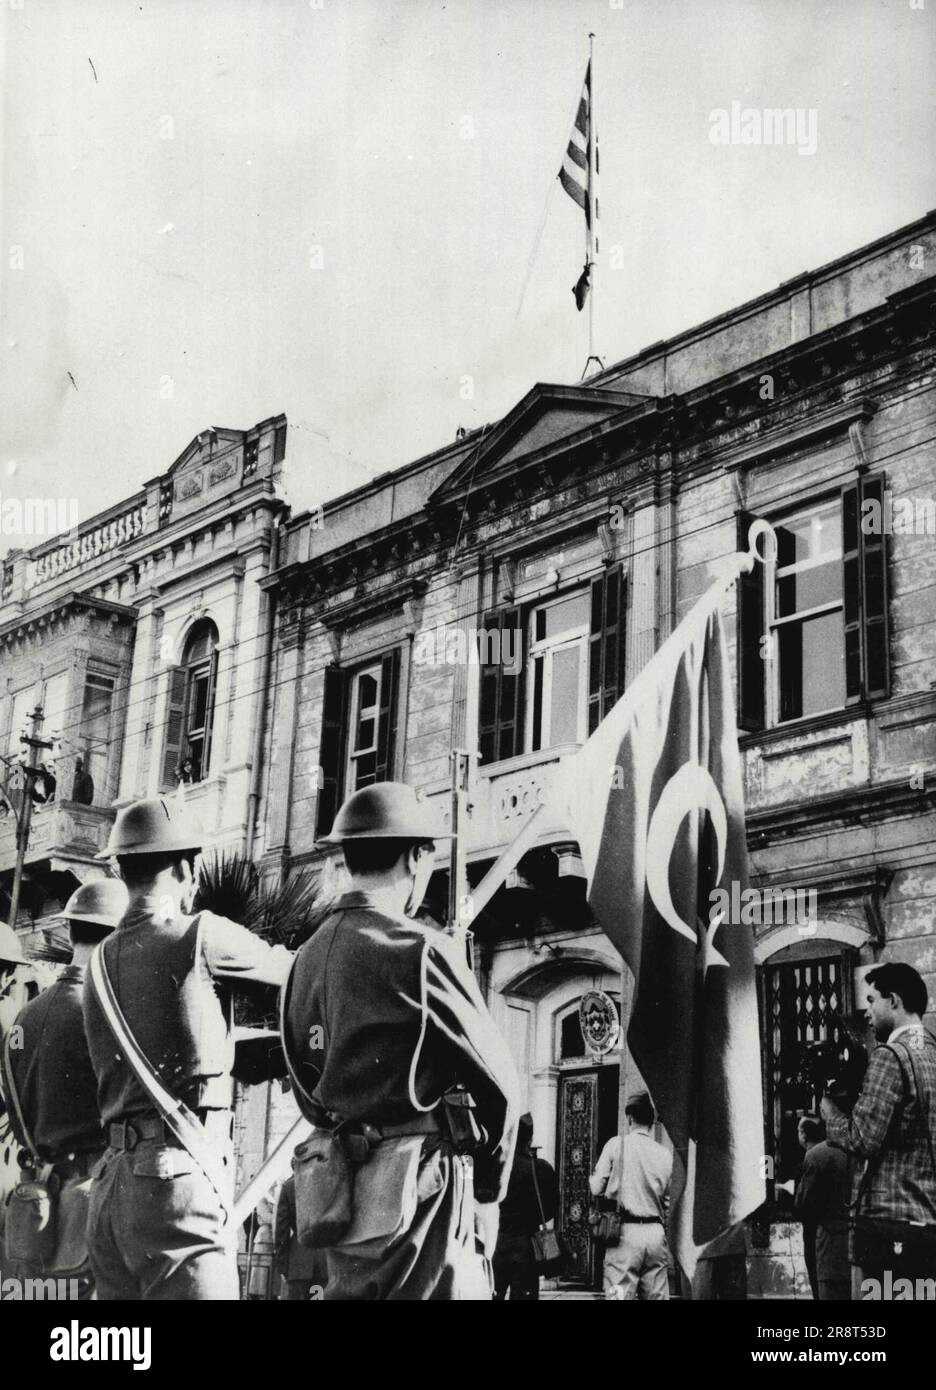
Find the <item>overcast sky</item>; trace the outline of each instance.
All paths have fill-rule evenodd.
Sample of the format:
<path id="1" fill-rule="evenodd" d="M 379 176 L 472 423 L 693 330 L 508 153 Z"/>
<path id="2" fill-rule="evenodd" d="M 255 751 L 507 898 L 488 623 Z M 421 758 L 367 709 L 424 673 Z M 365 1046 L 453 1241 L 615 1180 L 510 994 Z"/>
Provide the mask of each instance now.
<path id="1" fill-rule="evenodd" d="M 916 10 L 909 0 L 309 0 L 28 0 L 3 0 L 4 70 L 0 367 L 0 496 L 75 496 L 82 518 L 116 501 L 165 468 L 206 425 L 242 428 L 284 411 L 309 485 L 303 503 L 335 494 L 454 439 L 456 428 L 497 420 L 537 381 L 577 382 L 586 361 L 586 314 L 577 315 L 570 291 L 583 263 L 583 216 L 555 181 L 595 30 L 603 253 L 597 303 L 597 344 L 606 362 L 619 359 L 913 220 L 933 206 L 936 0 Z M 818 148 L 713 145 L 710 113 L 735 101 L 756 108 L 816 110 Z"/>

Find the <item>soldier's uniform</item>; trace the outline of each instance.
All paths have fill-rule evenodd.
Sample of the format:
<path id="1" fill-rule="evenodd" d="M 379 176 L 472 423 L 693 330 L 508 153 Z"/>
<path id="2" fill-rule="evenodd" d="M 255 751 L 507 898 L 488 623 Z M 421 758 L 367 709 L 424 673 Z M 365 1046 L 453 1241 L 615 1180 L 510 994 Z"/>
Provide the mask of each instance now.
<path id="1" fill-rule="evenodd" d="M 235 1234 L 220 1196 L 194 1159 L 164 1124 L 151 1098 L 120 1053 L 91 983 L 84 992 L 84 1021 L 109 1147 L 95 1170 L 89 1221 L 90 1256 L 101 1299 L 146 1300 L 238 1299 Z M 103 949 L 104 964 L 129 1030 L 168 1089 L 197 1113 L 221 1167 L 233 1188 L 232 1118 L 234 1043 L 230 1022 L 230 991 L 253 984 L 281 985 L 292 958 L 286 948 L 270 946 L 240 925 L 210 913 L 165 918 L 156 899 L 131 908 Z"/>
<path id="2" fill-rule="evenodd" d="M 61 971 L 56 981 L 22 1009 L 13 1025 L 21 1030 L 19 1046 L 10 1049 L 9 1058 L 17 1095 L 37 1156 L 62 1180 L 87 1177 L 106 1146 L 98 1108 L 96 1083 L 84 1031 L 82 1001 L 85 967 L 74 962 Z M 113 880 L 84 884 L 70 899 L 62 916 L 67 920 L 84 922 L 99 928 L 102 935 L 113 929 L 126 907 L 127 894 L 123 884 Z M 88 1266 L 69 1275 L 79 1282 L 82 1297 L 90 1297 L 93 1287 Z M 27 1149 L 26 1136 L 17 1132 L 15 1108 L 10 1107 L 10 1122 L 19 1143 Z"/>
<path id="3" fill-rule="evenodd" d="M 314 935 L 299 951 L 284 1005 L 284 1042 L 298 1077 L 314 1104 L 299 1099 L 305 1114 L 316 1123 L 341 1121 L 348 1133 L 373 1125 L 378 1139 L 365 1162 L 353 1169 L 352 1225 L 340 1244 L 328 1249 L 326 1300 L 398 1300 L 491 1298 L 491 1270 L 477 1249 L 474 1225 L 475 1202 L 498 1202 L 506 1195 L 519 1111 L 516 1072 L 465 959 L 464 946 L 434 928 L 380 911 L 366 892 L 352 891 L 339 898 Z M 443 1094 L 459 1083 L 472 1095 L 483 1138 L 473 1157 L 456 1153 L 445 1129 Z"/>

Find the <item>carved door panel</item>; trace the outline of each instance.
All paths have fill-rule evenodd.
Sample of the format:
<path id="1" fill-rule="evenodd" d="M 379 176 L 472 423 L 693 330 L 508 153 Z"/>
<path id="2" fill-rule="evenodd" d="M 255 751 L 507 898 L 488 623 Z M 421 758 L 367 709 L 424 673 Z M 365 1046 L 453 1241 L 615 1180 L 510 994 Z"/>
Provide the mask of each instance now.
<path id="1" fill-rule="evenodd" d="M 559 1129 L 557 1149 L 559 1160 L 559 1227 L 572 1254 L 566 1276 L 593 1285 L 595 1278 L 595 1256 L 587 1225 L 590 1197 L 588 1178 L 595 1164 L 598 1132 L 598 1080 L 596 1071 L 561 1075 L 558 1111 Z"/>

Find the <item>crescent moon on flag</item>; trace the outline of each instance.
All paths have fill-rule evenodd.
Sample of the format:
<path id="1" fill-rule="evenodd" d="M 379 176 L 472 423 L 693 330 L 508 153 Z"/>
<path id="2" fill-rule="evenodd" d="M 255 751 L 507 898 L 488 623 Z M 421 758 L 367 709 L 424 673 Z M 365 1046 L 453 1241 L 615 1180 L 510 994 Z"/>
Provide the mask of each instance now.
<path id="1" fill-rule="evenodd" d="M 727 813 L 717 785 L 709 772 L 696 762 L 688 761 L 668 781 L 658 801 L 649 826 L 646 851 L 647 870 L 646 875 L 647 890 L 659 914 L 674 931 L 697 945 L 697 932 L 679 916 L 673 903 L 669 885 L 669 869 L 676 838 L 683 820 L 693 809 L 708 810 L 716 835 L 719 879 L 724 868 L 727 833 Z"/>

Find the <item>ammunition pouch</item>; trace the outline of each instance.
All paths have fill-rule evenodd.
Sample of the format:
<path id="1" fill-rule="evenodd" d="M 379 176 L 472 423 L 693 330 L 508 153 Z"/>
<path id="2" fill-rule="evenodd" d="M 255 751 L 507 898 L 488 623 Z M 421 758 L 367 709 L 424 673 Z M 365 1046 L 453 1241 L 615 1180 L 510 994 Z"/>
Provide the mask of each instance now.
<path id="1" fill-rule="evenodd" d="M 486 1141 L 486 1135 L 478 1122 L 474 1113 L 476 1107 L 473 1098 L 462 1085 L 452 1088 L 443 1095 L 441 1106 L 441 1113 L 444 1131 L 449 1139 L 456 1154 L 472 1156 L 482 1149 Z"/>
<path id="2" fill-rule="evenodd" d="M 316 1129 L 308 1140 L 296 1147 L 292 1162 L 295 1185 L 297 1240 L 305 1248 L 327 1248 L 340 1242 L 350 1227 L 352 1218 L 353 1172 L 346 1145 L 348 1140 L 334 1130 Z"/>

